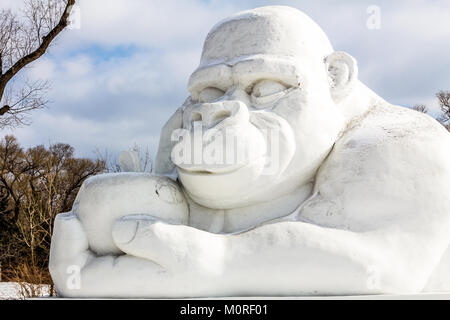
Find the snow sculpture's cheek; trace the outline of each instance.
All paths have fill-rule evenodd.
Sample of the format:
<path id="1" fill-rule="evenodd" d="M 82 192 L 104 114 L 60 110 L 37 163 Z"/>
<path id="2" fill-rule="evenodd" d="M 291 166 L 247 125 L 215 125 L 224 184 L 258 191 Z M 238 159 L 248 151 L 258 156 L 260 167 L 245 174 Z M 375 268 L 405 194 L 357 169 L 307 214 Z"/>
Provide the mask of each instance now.
<path id="1" fill-rule="evenodd" d="M 307 104 L 307 96 L 305 91 L 298 87 L 292 87 L 282 96 L 273 103 L 270 107 L 271 110 L 277 114 L 285 119 L 290 119 L 293 115 L 297 115 L 299 108 L 299 106 Z"/>
<path id="2" fill-rule="evenodd" d="M 122 253 L 114 243 L 112 236 L 112 227 L 114 222 L 121 217 L 134 214 L 143 214 L 150 215 L 163 221 L 174 224 L 187 224 L 187 204 L 177 184 L 168 178 L 158 177 L 143 173 L 116 173 L 99 175 L 86 180 L 79 192 L 73 208 L 74 213 L 78 215 L 87 234 L 91 250 L 99 254 L 117 254 Z"/>

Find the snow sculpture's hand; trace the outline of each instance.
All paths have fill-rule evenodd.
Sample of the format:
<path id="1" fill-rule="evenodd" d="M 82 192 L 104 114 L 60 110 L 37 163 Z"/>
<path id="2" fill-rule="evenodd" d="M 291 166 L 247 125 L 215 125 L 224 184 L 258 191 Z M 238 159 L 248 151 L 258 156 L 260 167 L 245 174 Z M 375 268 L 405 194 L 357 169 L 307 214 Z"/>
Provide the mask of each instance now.
<path id="1" fill-rule="evenodd" d="M 130 255 L 151 260 L 162 266 L 169 271 L 177 274 L 187 272 L 190 274 L 207 274 L 212 275 L 222 273 L 226 243 L 226 237 L 222 235 L 214 234 L 184 225 L 175 225 L 169 224 L 159 221 L 152 217 L 147 215 L 130 215 L 117 220 L 113 227 L 113 238 L 117 246 L 124 252 Z"/>
<path id="2" fill-rule="evenodd" d="M 174 296 L 173 288 L 177 288 L 170 282 L 178 280 L 168 274 L 165 269 L 149 260 L 127 255 L 108 255 L 100 256 L 93 254 L 89 248 L 88 239 L 82 224 L 75 213 L 70 212 L 56 215 L 51 247 L 49 267 L 54 283 L 59 294 L 65 297 L 145 297 Z"/>
<path id="3" fill-rule="evenodd" d="M 180 107 L 171 117 L 162 128 L 161 132 L 159 145 L 154 167 L 154 173 L 159 174 L 170 174 L 175 170 L 175 166 L 171 160 L 171 152 L 173 147 L 177 141 L 172 141 L 171 138 L 174 131 L 182 128 L 183 124 L 183 107 Z"/>

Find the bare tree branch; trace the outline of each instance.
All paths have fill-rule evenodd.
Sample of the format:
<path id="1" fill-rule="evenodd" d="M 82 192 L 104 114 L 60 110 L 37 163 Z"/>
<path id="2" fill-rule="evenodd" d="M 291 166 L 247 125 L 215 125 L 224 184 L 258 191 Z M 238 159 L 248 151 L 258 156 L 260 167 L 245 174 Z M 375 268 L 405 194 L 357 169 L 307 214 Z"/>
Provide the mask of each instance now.
<path id="1" fill-rule="evenodd" d="M 0 116 L 4 115 L 4 114 L 10 110 L 10 106 L 8 105 L 6 105 L 0 108 Z"/>
<path id="2" fill-rule="evenodd" d="M 38 80 L 33 82 L 26 80 L 22 87 L 19 88 L 18 91 L 9 91 L 4 100 L 6 104 L 0 109 L 0 128 L 10 127 L 14 127 L 28 124 L 27 116 L 31 111 L 45 107 L 49 101 L 46 97 L 50 87 L 47 81 Z M 2 117 L 4 113 L 8 113 L 8 117 Z"/>
<path id="3" fill-rule="evenodd" d="M 12 94 L 5 96 L 5 91 L 18 72 L 43 55 L 56 37 L 70 22 L 70 11 L 77 0 L 26 0 L 23 12 L 24 17 L 21 21 L 11 10 L 0 10 L 0 100 L 4 106 L 0 105 L 0 128 L 7 126 L 14 126 L 26 124 L 25 117 L 30 111 L 44 107 L 48 101 L 43 97 L 47 91 L 48 83 L 39 81 L 32 83 L 25 83 L 24 87 L 14 93 L 14 101 L 10 102 Z"/>
<path id="4" fill-rule="evenodd" d="M 441 107 L 442 114 L 439 120 L 441 122 L 448 127 L 450 126 L 450 115 L 450 91 L 446 91 L 440 90 L 436 95 L 439 101 L 440 109 Z"/>
<path id="5" fill-rule="evenodd" d="M 428 114 L 428 107 L 426 105 L 422 104 L 417 104 L 412 107 L 412 109 L 426 114 L 427 112 Z"/>

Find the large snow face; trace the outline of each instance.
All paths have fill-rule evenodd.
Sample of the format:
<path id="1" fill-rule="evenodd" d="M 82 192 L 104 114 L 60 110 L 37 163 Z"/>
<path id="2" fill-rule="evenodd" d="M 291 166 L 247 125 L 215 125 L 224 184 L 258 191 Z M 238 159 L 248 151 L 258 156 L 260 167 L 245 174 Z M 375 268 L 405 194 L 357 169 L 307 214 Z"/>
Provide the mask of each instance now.
<path id="1" fill-rule="evenodd" d="M 281 10 L 243 12 L 219 23 L 207 36 L 199 68 L 192 75 L 189 81 L 190 98 L 184 104 L 183 128 L 190 132 L 173 149 L 172 160 L 177 166 L 180 179 L 186 191 L 194 201 L 209 208 L 227 209 L 251 205 L 276 198 L 302 185 L 313 177 L 317 169 L 329 152 L 343 126 L 343 119 L 331 93 L 329 75 L 325 59 L 333 50 L 326 36 L 314 22 L 297 10 Z M 186 150 L 192 151 L 192 157 L 186 156 Z"/>

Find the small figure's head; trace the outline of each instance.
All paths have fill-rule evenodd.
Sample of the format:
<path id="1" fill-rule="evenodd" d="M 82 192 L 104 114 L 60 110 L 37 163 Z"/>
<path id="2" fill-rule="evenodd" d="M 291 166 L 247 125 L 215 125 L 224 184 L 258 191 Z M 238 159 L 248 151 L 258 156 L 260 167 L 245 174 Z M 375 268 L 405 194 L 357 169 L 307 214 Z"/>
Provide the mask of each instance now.
<path id="1" fill-rule="evenodd" d="M 189 196 L 199 204 L 212 208 L 236 208 L 270 200 L 279 197 L 312 180 L 317 170 L 330 151 L 345 123 L 341 110 L 344 100 L 353 89 L 357 80 L 357 68 L 355 60 L 346 53 L 333 51 L 331 44 L 321 28 L 302 12 L 288 7 L 275 6 L 260 8 L 239 13 L 218 23 L 209 33 L 204 44 L 200 65 L 190 77 L 188 88 L 191 95 L 184 104 L 183 127 L 188 134 L 184 135 L 172 150 L 172 160 L 177 167 L 180 180 Z"/>

